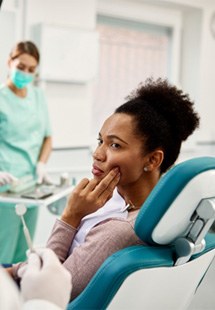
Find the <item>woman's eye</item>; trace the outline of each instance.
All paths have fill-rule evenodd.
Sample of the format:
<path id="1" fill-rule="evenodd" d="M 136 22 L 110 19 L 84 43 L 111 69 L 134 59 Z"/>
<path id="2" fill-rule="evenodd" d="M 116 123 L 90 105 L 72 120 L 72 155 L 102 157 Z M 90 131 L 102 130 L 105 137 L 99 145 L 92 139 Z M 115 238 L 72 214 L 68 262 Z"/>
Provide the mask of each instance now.
<path id="1" fill-rule="evenodd" d="M 111 147 L 116 149 L 120 148 L 120 145 L 117 143 L 113 143 L 112 142 Z"/>
<path id="2" fill-rule="evenodd" d="M 97 139 L 98 141 L 98 145 L 101 145 L 103 141 L 101 141 L 103 140 L 99 138 Z"/>
<path id="3" fill-rule="evenodd" d="M 32 74 L 36 72 L 36 67 L 30 67 L 28 71 L 30 72 L 28 73 L 32 73 Z"/>
<path id="4" fill-rule="evenodd" d="M 18 69 L 22 71 L 24 70 L 24 67 L 20 65 L 16 67 L 18 68 Z"/>

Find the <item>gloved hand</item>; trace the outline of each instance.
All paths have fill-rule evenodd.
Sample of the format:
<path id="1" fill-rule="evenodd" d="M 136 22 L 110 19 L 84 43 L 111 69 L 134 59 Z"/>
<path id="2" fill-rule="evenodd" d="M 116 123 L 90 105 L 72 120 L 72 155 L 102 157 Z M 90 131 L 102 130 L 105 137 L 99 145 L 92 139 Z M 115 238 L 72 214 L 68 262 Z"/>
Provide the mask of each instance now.
<path id="1" fill-rule="evenodd" d="M 65 309 L 69 301 L 72 287 L 71 274 L 63 266 L 58 259 L 54 252 L 50 249 L 40 249 L 35 253 L 30 253 L 28 258 L 28 262 L 25 267 L 21 272 L 22 276 L 20 284 L 21 289 L 21 293 L 25 301 L 35 299 L 41 299 L 46 300 L 64 309 Z"/>
<path id="2" fill-rule="evenodd" d="M 12 183 L 15 181 L 19 180 L 18 179 L 9 173 L 7 172 L 0 172 L 0 186 L 1 186 Z"/>
<path id="3" fill-rule="evenodd" d="M 53 182 L 52 182 L 50 177 L 48 175 L 46 169 L 46 164 L 40 161 L 37 163 L 36 172 L 38 180 L 37 178 L 37 184 L 43 184 L 41 183 L 49 184 L 53 184 Z"/>

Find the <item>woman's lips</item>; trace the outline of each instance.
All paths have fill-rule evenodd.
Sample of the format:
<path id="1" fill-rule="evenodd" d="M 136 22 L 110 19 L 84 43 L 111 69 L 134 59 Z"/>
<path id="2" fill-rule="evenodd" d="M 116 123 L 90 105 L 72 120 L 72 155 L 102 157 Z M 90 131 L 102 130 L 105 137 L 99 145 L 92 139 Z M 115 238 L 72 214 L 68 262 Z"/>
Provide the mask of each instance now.
<path id="1" fill-rule="evenodd" d="M 93 165 L 92 171 L 93 175 L 98 176 L 100 176 L 104 174 L 104 171 L 98 168 L 97 166 Z"/>

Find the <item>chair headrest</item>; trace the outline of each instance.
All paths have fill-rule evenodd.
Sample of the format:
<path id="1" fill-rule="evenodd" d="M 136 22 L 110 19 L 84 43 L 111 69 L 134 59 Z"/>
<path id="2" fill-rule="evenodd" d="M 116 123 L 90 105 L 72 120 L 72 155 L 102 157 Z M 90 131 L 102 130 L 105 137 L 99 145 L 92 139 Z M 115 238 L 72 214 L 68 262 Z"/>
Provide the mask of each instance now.
<path id="1" fill-rule="evenodd" d="M 153 245 L 160 244 L 171 244 L 176 238 L 184 236 L 191 223 L 191 218 L 198 205 L 202 199 L 215 197 L 215 157 L 200 157 L 185 161 L 175 166 L 165 174 L 154 188 L 141 208 L 135 223 L 135 233 L 145 242 Z"/>

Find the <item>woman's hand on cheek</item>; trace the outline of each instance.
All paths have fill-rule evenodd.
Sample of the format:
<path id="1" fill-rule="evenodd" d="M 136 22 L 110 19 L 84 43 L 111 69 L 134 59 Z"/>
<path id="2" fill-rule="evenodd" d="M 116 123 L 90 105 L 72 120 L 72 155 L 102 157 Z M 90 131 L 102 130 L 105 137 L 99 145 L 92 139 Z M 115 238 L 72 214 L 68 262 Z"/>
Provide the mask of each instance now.
<path id="1" fill-rule="evenodd" d="M 94 179 L 90 180 L 84 179 L 79 183 L 73 191 L 63 212 L 61 219 L 65 222 L 76 228 L 79 226 L 80 222 L 83 217 L 96 211 L 104 205 L 111 197 L 115 188 L 119 181 L 120 177 L 119 168 L 114 168 L 101 181 Z"/>

